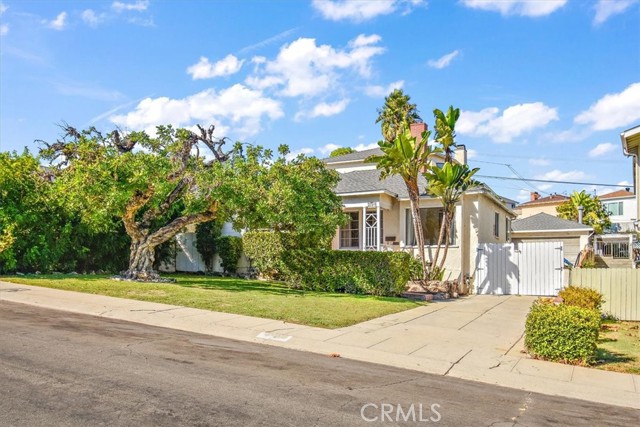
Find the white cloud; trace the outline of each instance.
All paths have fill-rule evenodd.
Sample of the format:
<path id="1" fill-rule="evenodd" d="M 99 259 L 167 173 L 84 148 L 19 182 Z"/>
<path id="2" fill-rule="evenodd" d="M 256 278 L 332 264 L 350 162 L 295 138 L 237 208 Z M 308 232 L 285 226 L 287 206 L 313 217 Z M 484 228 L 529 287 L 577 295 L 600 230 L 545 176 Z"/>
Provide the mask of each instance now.
<path id="1" fill-rule="evenodd" d="M 592 158 L 598 157 L 610 152 L 611 152 L 617 148 L 618 146 L 611 143 L 602 143 L 600 144 L 599 144 L 588 152 L 588 156 Z"/>
<path id="2" fill-rule="evenodd" d="M 312 5 L 324 18 L 334 21 L 347 20 L 354 22 L 361 22 L 373 19 L 379 16 L 388 15 L 403 7 L 402 15 L 405 15 L 411 12 L 414 7 L 423 3 L 423 0 L 323 0 L 313 0 Z"/>
<path id="3" fill-rule="evenodd" d="M 0 36 L 5 36 L 9 31 L 9 25 L 7 24 L 1 24 L 0 27 Z"/>
<path id="4" fill-rule="evenodd" d="M 390 94 L 393 90 L 397 89 L 401 89 L 404 85 L 404 80 L 400 80 L 391 83 L 385 87 L 386 86 L 374 85 L 366 86 L 364 89 L 364 93 L 368 96 L 377 98 L 384 97 Z"/>
<path id="5" fill-rule="evenodd" d="M 187 73 L 191 75 L 193 80 L 215 78 L 215 77 L 232 75 L 238 72 L 241 68 L 245 60 L 238 60 L 238 58 L 231 54 L 213 64 L 209 62 L 208 58 L 201 56 L 199 62 L 187 68 Z"/>
<path id="6" fill-rule="evenodd" d="M 454 51 L 444 55 L 436 60 L 429 60 L 428 65 L 433 68 L 440 69 L 447 67 L 451 63 L 454 58 L 458 56 L 460 50 L 454 50 Z"/>
<path id="7" fill-rule="evenodd" d="M 575 123 L 590 126 L 591 129 L 598 131 L 616 129 L 634 124 L 640 120 L 640 82 L 632 84 L 619 93 L 607 94 L 595 103 L 591 105 L 589 109 L 580 113 L 574 120 Z"/>
<path id="8" fill-rule="evenodd" d="M 119 1 L 114 1 L 111 6 L 114 10 L 118 12 L 127 11 L 137 11 L 139 12 L 144 11 L 148 8 L 149 4 L 149 0 L 138 0 L 131 3 L 127 3 Z"/>
<path id="9" fill-rule="evenodd" d="M 552 121 L 558 120 L 557 110 L 547 106 L 541 102 L 519 104 L 506 108 L 499 116 L 499 109 L 495 107 L 487 108 L 477 112 L 469 111 L 462 111 L 455 130 L 459 133 L 477 137 L 486 136 L 498 143 L 509 143 L 514 138 L 538 128 L 542 128 Z"/>
<path id="10" fill-rule="evenodd" d="M 4 14 L 8 9 L 9 7 L 4 4 L 5 3 L 0 2 L 0 16 Z"/>
<path id="11" fill-rule="evenodd" d="M 280 94 L 288 97 L 317 95 L 326 92 L 338 84 L 339 79 L 338 70 L 353 70 L 363 77 L 368 77 L 371 72 L 371 59 L 385 50 L 376 44 L 381 40 L 377 35 L 360 35 L 349 43 L 349 48 L 341 50 L 328 45 L 317 46 L 315 39 L 302 38 L 282 47 L 276 59 L 262 63 L 253 61 L 259 68 L 254 75 L 245 80 L 248 85 L 257 89 L 280 88 Z"/>
<path id="12" fill-rule="evenodd" d="M 474 159 L 478 157 L 478 151 L 474 149 L 467 149 L 467 159 L 469 160 Z"/>
<path id="13" fill-rule="evenodd" d="M 300 155 L 302 154 L 303 155 L 308 156 L 314 153 L 315 150 L 312 148 L 300 148 L 302 149 L 295 150 L 286 155 L 285 158 L 290 161 L 296 158 Z"/>
<path id="14" fill-rule="evenodd" d="M 377 148 L 379 147 L 377 143 L 363 144 L 361 143 L 354 147 L 353 146 L 354 150 L 359 151 L 369 150 L 370 149 Z"/>
<path id="15" fill-rule="evenodd" d="M 323 102 L 318 104 L 310 111 L 305 112 L 305 111 L 298 112 L 295 117 L 296 121 L 306 118 L 327 117 L 339 114 L 344 111 L 349 104 L 350 100 L 346 98 L 332 103 L 327 103 Z"/>
<path id="16" fill-rule="evenodd" d="M 90 9 L 85 9 L 81 14 L 81 19 L 88 25 L 95 28 L 104 18 L 104 14 L 98 15 L 94 10 Z"/>
<path id="17" fill-rule="evenodd" d="M 67 14 L 66 12 L 62 12 L 56 16 L 56 18 L 50 21 L 43 21 L 44 24 L 48 27 L 52 29 L 60 31 L 63 30 L 66 26 L 66 22 Z"/>
<path id="18" fill-rule="evenodd" d="M 588 177 L 588 175 L 582 171 L 576 170 L 568 171 L 564 172 L 557 169 L 538 175 L 534 176 L 535 179 L 545 180 L 564 181 L 575 181 L 582 180 Z"/>
<path id="19" fill-rule="evenodd" d="M 153 134 L 156 125 L 163 124 L 169 124 L 182 127 L 197 123 L 208 124 L 215 124 L 218 129 L 226 126 L 233 130 L 238 136 L 243 137 L 254 135 L 261 130 L 261 122 L 264 117 L 273 120 L 280 118 L 284 115 L 280 102 L 264 96 L 261 91 L 251 89 L 239 84 L 230 87 L 217 92 L 212 88 L 181 99 L 172 99 L 167 97 L 147 98 L 141 101 L 134 110 L 126 114 L 110 116 L 110 120 L 117 125 L 134 130 L 146 130 Z"/>
<path id="20" fill-rule="evenodd" d="M 549 159 L 543 158 L 533 158 L 528 160 L 529 164 L 535 166 L 547 166 L 551 164 L 551 162 Z"/>
<path id="21" fill-rule="evenodd" d="M 504 16 L 516 15 L 518 16 L 537 17 L 549 15 L 564 6 L 568 0 L 462 0 L 463 4 L 470 8 L 498 12 Z"/>
<path id="22" fill-rule="evenodd" d="M 595 6 L 595 15 L 593 21 L 594 25 L 599 25 L 603 23 L 612 16 L 623 13 L 625 11 L 630 7 L 635 4 L 639 0 L 599 0 Z"/>
<path id="23" fill-rule="evenodd" d="M 341 145 L 333 144 L 334 143 L 330 143 L 318 148 L 318 150 L 321 154 L 325 156 L 337 149 L 342 147 Z"/>

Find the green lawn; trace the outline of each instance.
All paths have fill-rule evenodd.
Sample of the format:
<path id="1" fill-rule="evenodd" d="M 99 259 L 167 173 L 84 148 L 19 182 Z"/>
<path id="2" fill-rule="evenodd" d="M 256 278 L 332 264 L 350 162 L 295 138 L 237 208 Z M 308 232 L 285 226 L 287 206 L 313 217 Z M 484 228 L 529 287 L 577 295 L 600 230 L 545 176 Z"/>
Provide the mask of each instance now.
<path id="1" fill-rule="evenodd" d="M 421 303 L 398 298 L 379 297 L 345 294 L 310 292 L 290 289 L 282 284 L 263 281 L 190 275 L 171 275 L 178 280 L 173 284 L 142 283 L 110 280 L 108 276 L 92 275 L 28 275 L 0 277 L 2 281 L 66 290 L 175 305 L 280 320 L 293 323 L 328 328 L 344 327 L 382 316 L 418 307 Z"/>
<path id="2" fill-rule="evenodd" d="M 634 322 L 623 321 L 619 322 L 605 322 L 601 331 L 598 344 L 596 367 L 600 369 L 636 374 L 640 374 L 640 322 Z"/>

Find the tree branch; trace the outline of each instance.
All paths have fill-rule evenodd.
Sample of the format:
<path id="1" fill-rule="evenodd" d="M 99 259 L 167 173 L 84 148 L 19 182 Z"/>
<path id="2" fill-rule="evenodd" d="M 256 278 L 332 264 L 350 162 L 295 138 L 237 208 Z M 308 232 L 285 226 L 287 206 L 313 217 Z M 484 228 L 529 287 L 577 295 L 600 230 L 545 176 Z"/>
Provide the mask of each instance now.
<path id="1" fill-rule="evenodd" d="M 218 202 L 214 201 L 206 212 L 184 216 L 177 218 L 167 225 L 159 229 L 148 237 L 149 243 L 154 246 L 161 244 L 168 240 L 176 234 L 183 228 L 189 225 L 210 221 L 216 218 L 218 209 Z"/>
<path id="2" fill-rule="evenodd" d="M 137 192 L 132 199 L 126 206 L 122 219 L 127 232 L 132 238 L 141 239 L 144 235 L 140 228 L 140 224 L 135 221 L 136 213 L 150 200 L 154 193 L 154 188 L 150 185 L 145 192 Z"/>

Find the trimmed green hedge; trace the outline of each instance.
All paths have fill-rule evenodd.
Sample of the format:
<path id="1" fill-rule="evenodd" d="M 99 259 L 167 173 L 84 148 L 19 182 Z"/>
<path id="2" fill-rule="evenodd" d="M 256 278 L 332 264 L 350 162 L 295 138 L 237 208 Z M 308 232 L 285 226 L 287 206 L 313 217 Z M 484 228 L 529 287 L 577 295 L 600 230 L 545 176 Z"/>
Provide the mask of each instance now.
<path id="1" fill-rule="evenodd" d="M 603 295 L 592 289 L 573 286 L 569 286 L 558 293 L 558 296 L 562 298 L 564 304 L 578 307 L 600 311 L 603 301 Z"/>
<path id="2" fill-rule="evenodd" d="M 252 265 L 259 271 L 262 276 L 270 278 L 276 278 L 281 267 L 280 260 L 285 249 L 290 243 L 290 238 L 287 234 L 270 231 L 249 231 L 244 234 L 242 238 L 245 255 L 251 259 Z"/>
<path id="3" fill-rule="evenodd" d="M 302 250 L 285 250 L 281 260 L 283 277 L 292 286 L 308 290 L 391 296 L 401 294 L 416 267 L 416 260 L 410 254 L 399 252 L 371 252 L 306 249 Z"/>
<path id="4" fill-rule="evenodd" d="M 222 236 L 216 240 L 218 252 L 221 260 L 221 265 L 225 272 L 230 273 L 235 273 L 237 269 L 237 265 L 243 251 L 243 244 L 242 238 L 235 236 Z"/>
<path id="5" fill-rule="evenodd" d="M 591 362 L 596 354 L 598 335 L 601 325 L 601 317 L 598 311 L 564 304 L 558 305 L 549 302 L 535 301 L 527 317 L 525 329 L 525 347 L 530 354 L 547 360 L 574 363 L 587 364 Z"/>

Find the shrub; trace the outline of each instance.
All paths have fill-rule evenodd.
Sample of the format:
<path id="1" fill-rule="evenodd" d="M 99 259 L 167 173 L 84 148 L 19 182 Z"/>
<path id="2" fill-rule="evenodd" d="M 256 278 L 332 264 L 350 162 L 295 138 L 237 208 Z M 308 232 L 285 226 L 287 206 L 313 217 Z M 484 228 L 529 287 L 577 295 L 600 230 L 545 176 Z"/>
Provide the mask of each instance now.
<path id="1" fill-rule="evenodd" d="M 234 236 L 223 236 L 217 239 L 217 245 L 218 253 L 221 259 L 221 265 L 225 272 L 230 273 L 235 273 L 238 263 L 243 251 L 242 238 Z"/>
<path id="2" fill-rule="evenodd" d="M 525 329 L 525 346 L 530 354 L 547 360 L 586 364 L 593 360 L 596 353 L 598 335 L 601 324 L 600 314 L 596 310 L 582 308 L 565 304 L 557 305 L 535 301 L 527 317 Z"/>
<path id="3" fill-rule="evenodd" d="M 245 255 L 250 258 L 253 266 L 259 271 L 261 275 L 266 277 L 275 278 L 280 270 L 280 260 L 286 244 L 282 233 L 267 231 L 249 231 L 244 234 L 242 238 Z"/>
<path id="4" fill-rule="evenodd" d="M 563 299 L 563 303 L 567 305 L 600 311 L 603 301 L 603 295 L 592 289 L 574 286 L 570 286 L 563 289 L 557 295 Z"/>
<path id="5" fill-rule="evenodd" d="M 281 261 L 284 278 L 293 286 L 308 290 L 365 294 L 384 296 L 398 295 L 404 291 L 407 281 L 410 279 L 415 260 L 408 253 L 392 252 L 371 252 L 310 249 L 284 251 Z"/>

